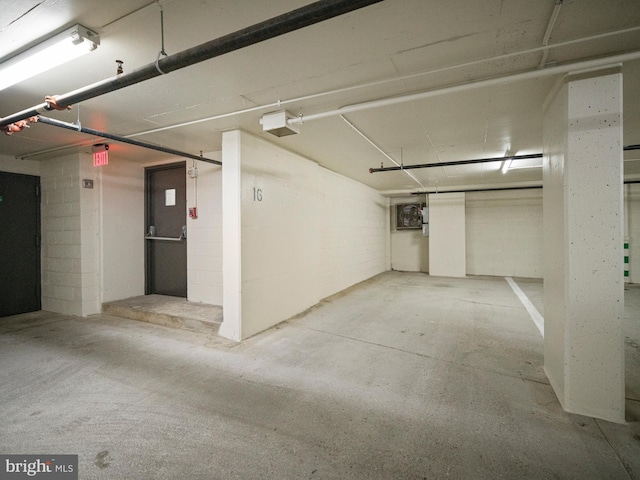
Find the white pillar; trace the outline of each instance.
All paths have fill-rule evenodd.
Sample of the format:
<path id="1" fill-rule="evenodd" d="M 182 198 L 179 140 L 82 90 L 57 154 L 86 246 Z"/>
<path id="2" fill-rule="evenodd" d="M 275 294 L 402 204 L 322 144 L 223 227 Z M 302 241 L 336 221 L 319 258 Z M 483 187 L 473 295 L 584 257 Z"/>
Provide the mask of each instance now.
<path id="1" fill-rule="evenodd" d="M 596 417 L 616 422 L 624 422 L 625 406 L 624 392 L 623 283 L 622 122 L 622 74 L 611 70 L 597 74 L 568 77 L 549 100 L 545 110 L 544 125 L 544 191 L 543 195 L 545 260 L 544 280 L 545 334 L 544 356 L 546 373 L 564 409 L 570 412 Z"/>
<path id="2" fill-rule="evenodd" d="M 466 249 L 465 226 L 465 193 L 438 193 L 440 194 L 429 194 L 429 275 L 436 276 L 464 277 L 466 273 Z"/>
<path id="3" fill-rule="evenodd" d="M 241 317 L 242 312 L 241 263 L 241 145 L 240 131 L 223 132 L 222 139 L 222 188 L 223 230 L 223 304 L 224 318 L 219 330 L 219 335 L 237 341 L 242 340 Z"/>

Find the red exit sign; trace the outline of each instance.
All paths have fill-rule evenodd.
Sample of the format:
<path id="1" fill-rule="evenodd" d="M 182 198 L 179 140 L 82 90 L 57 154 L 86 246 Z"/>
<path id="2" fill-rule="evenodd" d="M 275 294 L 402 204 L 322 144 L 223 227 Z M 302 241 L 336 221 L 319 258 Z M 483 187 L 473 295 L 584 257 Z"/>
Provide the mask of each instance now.
<path id="1" fill-rule="evenodd" d="M 93 159 L 94 167 L 98 167 L 108 165 L 108 145 L 102 145 L 98 146 L 93 146 Z"/>

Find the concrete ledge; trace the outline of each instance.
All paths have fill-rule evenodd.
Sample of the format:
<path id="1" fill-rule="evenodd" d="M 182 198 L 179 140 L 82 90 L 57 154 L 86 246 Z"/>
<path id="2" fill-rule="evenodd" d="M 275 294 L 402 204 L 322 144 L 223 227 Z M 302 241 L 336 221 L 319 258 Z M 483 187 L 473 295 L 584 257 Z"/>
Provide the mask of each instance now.
<path id="1" fill-rule="evenodd" d="M 222 320 L 222 306 L 217 306 L 190 302 L 183 298 L 158 295 L 146 295 L 102 304 L 103 313 L 124 318 L 146 322 L 178 329 L 183 329 L 217 334 Z"/>

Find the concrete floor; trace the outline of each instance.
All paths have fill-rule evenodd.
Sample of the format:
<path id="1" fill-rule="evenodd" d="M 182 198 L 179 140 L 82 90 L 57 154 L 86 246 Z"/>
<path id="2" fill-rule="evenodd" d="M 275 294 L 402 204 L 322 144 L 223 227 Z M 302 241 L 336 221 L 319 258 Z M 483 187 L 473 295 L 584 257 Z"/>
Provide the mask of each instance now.
<path id="1" fill-rule="evenodd" d="M 328 299 L 311 310 L 245 342 L 233 344 L 208 333 L 181 330 L 105 315 L 82 318 L 39 312 L 0 319 L 0 453 L 79 454 L 80 479 L 492 479 L 503 478 L 570 479 L 640 479 L 640 337 L 640 288 L 630 288 L 627 293 L 627 425 L 620 425 L 563 412 L 542 370 L 543 339 L 504 278 L 453 279 L 389 272 Z M 540 309 L 542 286 L 539 281 L 519 281 L 520 286 Z"/>

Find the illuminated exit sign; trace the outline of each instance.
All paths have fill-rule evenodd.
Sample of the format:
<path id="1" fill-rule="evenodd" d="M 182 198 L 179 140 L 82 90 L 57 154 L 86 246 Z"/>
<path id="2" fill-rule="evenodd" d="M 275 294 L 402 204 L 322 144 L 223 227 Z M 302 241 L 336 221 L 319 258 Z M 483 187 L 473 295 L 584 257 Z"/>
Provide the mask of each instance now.
<path id="1" fill-rule="evenodd" d="M 109 146 L 105 144 L 101 144 L 99 145 L 95 145 L 92 147 L 93 155 L 93 161 L 94 167 L 98 167 L 108 165 L 108 150 Z"/>

